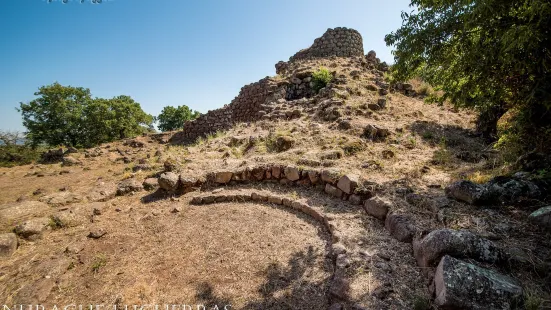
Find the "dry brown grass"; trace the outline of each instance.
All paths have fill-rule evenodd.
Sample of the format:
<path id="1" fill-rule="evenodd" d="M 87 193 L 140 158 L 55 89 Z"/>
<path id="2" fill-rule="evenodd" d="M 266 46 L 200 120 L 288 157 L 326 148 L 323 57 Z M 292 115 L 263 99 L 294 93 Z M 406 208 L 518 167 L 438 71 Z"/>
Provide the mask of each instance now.
<path id="1" fill-rule="evenodd" d="M 174 303 L 179 302 L 232 303 L 235 309 L 280 309 L 285 308 L 322 309 L 327 306 L 327 284 L 332 272 L 331 259 L 325 256 L 329 240 L 318 224 L 301 215 L 282 208 L 264 205 L 227 203 L 209 206 L 191 206 L 188 202 L 191 193 L 173 201 L 166 199 L 145 203 L 140 200 L 149 193 L 142 192 L 101 203 L 102 215 L 91 217 L 91 205 L 85 203 L 50 208 L 53 213 L 65 208 L 88 219 L 79 225 L 47 231 L 42 239 L 35 242 L 23 241 L 16 253 L 9 259 L 0 261 L 0 294 L 6 303 L 41 300 L 45 304 L 73 301 L 108 303 Z M 505 171 L 496 154 L 488 152 L 483 142 L 472 136 L 474 115 L 448 106 L 429 105 L 420 100 L 396 94 L 387 94 L 387 109 L 365 113 L 365 105 L 382 97 L 365 87 L 381 78 L 364 69 L 357 81 L 349 77 L 350 72 L 357 69 L 357 60 L 337 59 L 298 63 L 297 67 L 326 67 L 348 77 L 348 84 L 339 88 L 345 104 L 340 108 L 343 116 L 350 119 L 351 129 L 339 130 L 334 122 L 324 122 L 309 114 L 297 120 L 263 121 L 248 125 L 239 124 L 229 131 L 212 135 L 191 146 L 168 146 L 150 142 L 148 137 L 137 138 L 147 145 L 142 149 L 133 149 L 118 142 L 103 147 L 104 155 L 96 158 L 82 158 L 84 166 L 62 167 L 58 164 L 0 168 L 0 204 L 13 203 L 18 199 L 37 200 L 44 195 L 65 190 L 85 197 L 100 182 L 115 182 L 131 177 L 142 180 L 162 171 L 163 162 L 169 158 L 177 163 L 179 173 L 196 176 L 218 169 L 231 169 L 264 163 L 296 164 L 302 158 L 321 161 L 321 153 L 337 150 L 345 154 L 340 159 L 325 161 L 341 172 L 352 173 L 383 185 L 380 194 L 392 200 L 396 211 L 410 215 L 420 229 L 429 230 L 445 227 L 469 229 L 483 234 L 494 233 L 505 237 L 496 241 L 502 246 L 522 248 L 534 262 L 532 270 L 541 265 L 539 250 L 546 241 L 522 223 L 527 211 L 504 208 L 491 212 L 453 202 L 444 215 L 438 215 L 427 206 L 407 204 L 402 189 L 407 187 L 430 198 L 443 196 L 443 186 L 460 177 L 482 182 Z M 304 201 L 320 211 L 331 216 L 339 227 L 352 262 L 346 272 L 351 280 L 351 299 L 371 309 L 412 309 L 415 303 L 430 298 L 422 275 L 411 254 L 411 245 L 398 242 L 388 235 L 381 222 L 366 215 L 362 208 L 329 198 L 315 189 L 291 188 L 274 184 L 252 186 Z M 367 124 L 388 128 L 392 134 L 386 141 L 374 142 L 360 138 Z M 294 146 L 285 152 L 275 152 L 266 146 L 266 138 L 286 134 L 295 140 Z M 526 269 L 516 270 L 515 276 L 541 291 L 542 281 Z M 251 146 L 229 144 L 233 136 L 256 136 L 259 142 Z M 142 158 L 152 166 L 152 170 L 133 173 L 130 168 Z M 91 229 L 103 228 L 109 233 L 99 240 L 85 238 Z M 393 287 L 388 297 L 382 299 L 374 296 L 384 287 Z M 122 162 L 118 147 L 133 161 L 129 165 Z M 0 229 L 9 232 L 14 222 Z M 246 192 L 251 188 L 226 188 Z M 154 156 L 156 149 L 161 149 L 162 155 Z M 176 206 L 181 212 L 170 213 Z"/>

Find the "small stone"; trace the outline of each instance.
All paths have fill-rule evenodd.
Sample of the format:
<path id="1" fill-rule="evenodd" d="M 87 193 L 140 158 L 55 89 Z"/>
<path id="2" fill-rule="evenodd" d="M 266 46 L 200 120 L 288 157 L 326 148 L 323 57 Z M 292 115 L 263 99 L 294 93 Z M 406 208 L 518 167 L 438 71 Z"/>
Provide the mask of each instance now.
<path id="1" fill-rule="evenodd" d="M 320 180 L 320 176 L 319 172 L 318 172 L 314 170 L 309 170 L 307 173 L 309 179 L 312 184 L 317 184 Z"/>
<path id="2" fill-rule="evenodd" d="M 335 197 L 340 198 L 342 197 L 343 193 L 341 190 L 334 186 L 329 184 L 326 184 L 325 188 L 325 192 L 330 195 Z"/>
<path id="3" fill-rule="evenodd" d="M 225 184 L 229 182 L 231 180 L 233 173 L 230 171 L 217 171 L 219 172 L 215 172 L 215 177 L 214 182 L 221 184 Z"/>
<path id="4" fill-rule="evenodd" d="M 329 287 L 329 294 L 332 296 L 341 300 L 347 300 L 349 296 L 350 286 L 350 285 L 349 281 L 345 278 L 341 276 L 337 276 L 335 275 L 332 280 Z"/>
<path id="5" fill-rule="evenodd" d="M 282 204 L 282 199 L 281 197 L 273 196 L 269 196 L 268 198 L 268 202 L 280 205 Z"/>
<path id="6" fill-rule="evenodd" d="M 175 191 L 178 185 L 179 177 L 176 173 L 172 172 L 167 172 L 163 173 L 159 176 L 158 183 L 160 187 L 161 188 L 169 192 Z"/>
<path id="7" fill-rule="evenodd" d="M 388 199 L 376 196 L 369 199 L 364 202 L 364 209 L 368 214 L 373 216 L 381 220 L 385 220 L 387 214 L 393 205 Z"/>
<path id="8" fill-rule="evenodd" d="M 107 233 L 104 230 L 100 229 L 91 231 L 90 232 L 87 236 L 89 238 L 94 239 L 98 239 L 104 236 Z"/>
<path id="9" fill-rule="evenodd" d="M 408 217 L 404 215 L 396 214 L 387 215 L 385 222 L 385 227 L 394 238 L 399 241 L 408 243 L 412 242 L 414 234 L 416 230 L 412 220 Z"/>
<path id="10" fill-rule="evenodd" d="M 130 178 L 123 181 L 117 186 L 117 195 L 121 195 L 128 194 L 134 192 L 140 191 L 143 189 L 143 185 L 135 179 L 134 178 Z"/>
<path id="11" fill-rule="evenodd" d="M 361 196 L 355 194 L 351 194 L 349 198 L 350 203 L 354 205 L 360 205 L 362 203 L 362 199 Z"/>
<path id="12" fill-rule="evenodd" d="M 395 153 L 391 150 L 383 150 L 382 153 L 383 158 L 386 159 L 390 159 L 395 157 Z"/>
<path id="13" fill-rule="evenodd" d="M 300 179 L 300 173 L 298 168 L 290 166 L 289 166 L 284 169 L 284 172 L 287 179 L 291 181 L 295 181 Z"/>
<path id="14" fill-rule="evenodd" d="M 333 170 L 323 170 L 321 173 L 321 178 L 324 182 L 332 184 L 336 184 L 340 177 L 339 173 Z"/>
<path id="15" fill-rule="evenodd" d="M 144 189 L 149 190 L 156 189 L 154 188 L 158 187 L 158 182 L 156 178 L 148 178 L 145 180 L 144 181 L 142 185 L 143 185 Z"/>
<path id="16" fill-rule="evenodd" d="M 351 174 L 349 175 L 345 175 L 340 178 L 337 184 L 337 187 L 345 193 L 348 194 L 353 194 L 355 189 L 357 188 L 359 180 L 359 176 Z"/>
<path id="17" fill-rule="evenodd" d="M 339 268 L 346 268 L 350 267 L 351 263 L 349 258 L 348 258 L 346 254 L 338 254 L 336 260 L 336 266 Z"/>
<path id="18" fill-rule="evenodd" d="M 39 239 L 42 233 L 46 228 L 49 223 L 49 218 L 34 218 L 24 222 L 20 224 L 15 227 L 14 232 L 19 236 L 26 239 L 33 240 Z"/>
<path id="19" fill-rule="evenodd" d="M 293 138 L 288 136 L 280 136 L 276 138 L 275 145 L 275 150 L 278 152 L 282 152 L 288 150 L 293 146 L 295 142 Z"/>
<path id="20" fill-rule="evenodd" d="M 331 247 L 331 251 L 332 255 L 337 256 L 341 254 L 343 254 L 347 252 L 347 251 L 343 244 L 339 243 L 333 243 Z"/>
<path id="21" fill-rule="evenodd" d="M 17 236 L 13 233 L 3 233 L 1 234 L 0 235 L 0 256 L 1 256 L 5 257 L 10 256 L 16 251 L 18 242 L 17 240 Z"/>

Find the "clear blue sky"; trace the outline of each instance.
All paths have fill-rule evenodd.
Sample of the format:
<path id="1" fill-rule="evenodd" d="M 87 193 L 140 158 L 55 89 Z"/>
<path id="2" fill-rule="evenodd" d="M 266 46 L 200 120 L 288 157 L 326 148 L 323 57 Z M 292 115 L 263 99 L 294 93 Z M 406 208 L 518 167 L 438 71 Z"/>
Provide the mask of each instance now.
<path id="1" fill-rule="evenodd" d="M 380 58 L 388 62 L 392 61 L 391 50 L 384 44 L 384 35 L 398 28 L 401 24 L 400 12 L 404 10 L 409 11 L 408 0 L 349 0 L 219 0 L 105 0 L 100 4 L 92 4 L 90 0 L 71 0 L 65 5 L 59 0 L 49 3 L 45 0 L 0 0 L 0 130 L 24 130 L 19 113 L 15 109 L 21 101 L 27 102 L 33 99 L 38 87 L 57 81 L 62 84 L 90 88 L 93 96 L 108 98 L 118 95 L 129 95 L 139 102 L 146 112 L 156 116 L 165 105 L 187 105 L 193 109 L 203 112 L 220 107 L 230 102 L 244 85 L 275 74 L 274 64 L 280 60 L 286 60 L 297 51 L 310 45 L 329 28 L 340 26 L 354 28 L 362 34 L 365 52 L 375 50 Z"/>

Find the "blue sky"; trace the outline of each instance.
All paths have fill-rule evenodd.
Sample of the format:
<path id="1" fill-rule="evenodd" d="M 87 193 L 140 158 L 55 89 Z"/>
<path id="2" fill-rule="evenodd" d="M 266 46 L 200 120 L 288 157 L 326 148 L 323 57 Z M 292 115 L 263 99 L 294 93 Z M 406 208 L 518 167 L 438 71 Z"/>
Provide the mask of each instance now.
<path id="1" fill-rule="evenodd" d="M 94 4 L 89 1 L 71 0 L 65 5 L 59 0 L 49 3 L 45 0 L 0 0 L 0 130 L 24 130 L 19 113 L 15 109 L 21 101 L 27 102 L 33 99 L 38 87 L 57 81 L 62 84 L 90 88 L 93 96 L 108 98 L 118 95 L 129 95 L 139 102 L 147 113 L 157 115 L 165 105 L 187 105 L 192 109 L 203 112 L 220 107 L 230 102 L 244 85 L 275 74 L 274 64 L 280 60 L 286 60 L 296 52 L 309 46 L 328 29 L 340 26 L 354 28 L 362 34 L 365 52 L 375 50 L 380 58 L 388 62 L 392 61 L 391 49 L 384 44 L 384 35 L 398 28 L 401 24 L 400 11 L 409 11 L 409 0 L 363 1 L 341 0 L 337 1 L 309 0 L 226 0 L 222 1 L 202 0 L 105 0 L 100 4 Z"/>

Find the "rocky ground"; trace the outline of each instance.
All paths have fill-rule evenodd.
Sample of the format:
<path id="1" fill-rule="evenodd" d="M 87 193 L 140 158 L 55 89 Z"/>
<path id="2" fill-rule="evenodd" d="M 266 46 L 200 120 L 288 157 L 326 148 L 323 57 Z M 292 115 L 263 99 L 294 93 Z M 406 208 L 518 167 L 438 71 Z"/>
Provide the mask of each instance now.
<path id="1" fill-rule="evenodd" d="M 473 133 L 473 114 L 450 107 L 425 104 L 412 85 L 389 86 L 384 80 L 383 67 L 367 63 L 362 58 L 333 58 L 297 61 L 275 78 L 296 84 L 297 90 L 320 65 L 335 71 L 335 82 L 312 97 L 276 101 L 265 106 L 265 116 L 258 122 L 237 124 L 230 131 L 218 132 L 187 146 L 167 144 L 172 133 L 146 136 L 102 145 L 93 149 L 52 151 L 44 156 L 50 162 L 0 169 L 0 299 L 5 304 L 66 304 L 81 300 L 89 304 L 172 304 L 176 303 L 216 305 L 232 304 L 234 309 L 423 309 L 437 308 L 484 309 L 543 309 L 550 306 L 551 260 L 549 227 L 551 210 L 546 207 L 548 183 L 526 172 L 510 175 L 511 169 L 501 156 Z"/>

